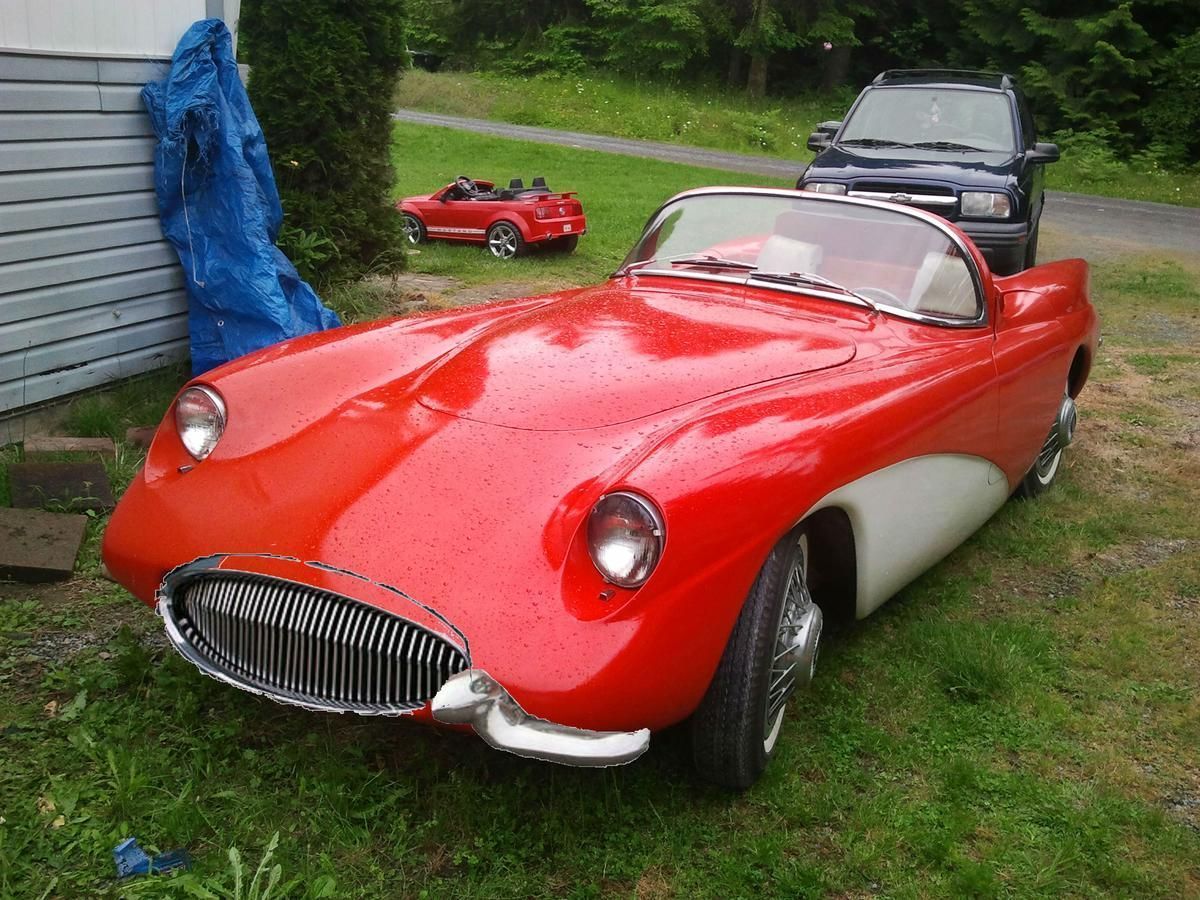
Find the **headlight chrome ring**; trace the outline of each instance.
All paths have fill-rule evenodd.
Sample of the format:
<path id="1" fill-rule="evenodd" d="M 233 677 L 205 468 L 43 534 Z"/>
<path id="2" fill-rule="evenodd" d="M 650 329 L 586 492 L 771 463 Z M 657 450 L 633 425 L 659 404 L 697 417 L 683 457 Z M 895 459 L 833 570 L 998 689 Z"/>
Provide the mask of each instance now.
<path id="1" fill-rule="evenodd" d="M 588 551 L 594 565 L 606 581 L 624 588 L 639 588 L 651 575 L 660 560 L 665 542 L 665 526 L 661 513 L 651 501 L 633 492 L 617 491 L 602 496 L 590 513 L 587 528 Z"/>
<path id="2" fill-rule="evenodd" d="M 184 390 L 176 400 L 174 410 L 177 433 L 185 449 L 196 461 L 202 461 L 210 455 L 223 435 L 227 419 L 227 410 L 222 397 L 212 388 L 202 385 L 194 385 Z"/>

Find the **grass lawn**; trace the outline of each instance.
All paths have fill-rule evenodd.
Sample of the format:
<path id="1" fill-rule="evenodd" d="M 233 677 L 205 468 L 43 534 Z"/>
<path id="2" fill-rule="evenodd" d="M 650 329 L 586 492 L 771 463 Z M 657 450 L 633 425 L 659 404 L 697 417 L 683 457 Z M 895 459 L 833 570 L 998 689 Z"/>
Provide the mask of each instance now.
<path id="1" fill-rule="evenodd" d="M 402 79 L 395 99 L 398 107 L 630 138 L 664 141 L 735 152 L 757 153 L 797 160 L 797 174 L 814 155 L 805 148 L 808 136 L 818 122 L 843 117 L 857 91 L 830 96 L 815 94 L 800 97 L 751 100 L 740 92 L 695 88 L 689 89 L 643 84 L 601 75 L 516 77 L 491 73 L 429 72 L 414 69 Z M 1200 207 L 1200 165 L 1181 171 L 1166 170 L 1149 154 L 1118 160 L 1104 145 L 1084 134 L 1062 142 L 1063 158 L 1046 169 L 1049 189 Z"/>
<path id="2" fill-rule="evenodd" d="M 93 524 L 76 579 L 62 586 L 0 586 L 0 897 L 244 897 L 260 859 L 280 868 L 274 897 L 722 897 L 1198 896 L 1200 891 L 1200 468 L 1200 269 L 1177 259 L 1140 257 L 1101 261 L 1093 270 L 1093 291 L 1104 320 L 1105 348 L 1081 401 L 1082 428 L 1058 487 L 1036 502 L 1008 504 L 975 538 L 868 620 L 829 633 L 813 689 L 796 699 L 768 777 L 738 797 L 694 781 L 684 733 L 657 734 L 646 757 L 629 767 L 593 772 L 542 765 L 490 750 L 478 740 L 390 721 L 307 713 L 233 690 L 202 676 L 163 645 L 158 619 L 98 573 L 100 521 Z M 666 196 L 690 184 L 740 179 L 695 169 L 406 126 L 396 129 L 401 194 L 430 188 L 485 158 L 496 176 L 545 174 L 551 185 L 583 189 L 594 229 L 573 257 L 535 257 L 502 266 L 472 247 L 430 247 L 411 259 L 417 273 L 534 284 L 588 282 L 612 269 L 650 211 Z M 74 431 L 102 434 L 150 419 L 168 403 L 176 381 L 168 377 L 128 393 L 78 401 L 68 421 Z M 187 847 L 196 867 L 184 876 L 115 885 L 110 848 L 132 834 L 159 850 Z M 346 293 L 340 301 L 363 316 L 373 311 Z M 113 475 L 129 478 L 127 455 Z"/>

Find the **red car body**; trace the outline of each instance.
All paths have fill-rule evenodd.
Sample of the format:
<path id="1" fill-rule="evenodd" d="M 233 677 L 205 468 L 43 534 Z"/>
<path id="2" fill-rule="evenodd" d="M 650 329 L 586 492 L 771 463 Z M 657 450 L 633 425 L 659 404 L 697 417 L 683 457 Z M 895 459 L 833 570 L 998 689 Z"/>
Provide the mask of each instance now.
<path id="1" fill-rule="evenodd" d="M 530 245 L 546 244 L 564 249 L 573 249 L 579 237 L 587 231 L 587 221 L 576 192 L 552 192 L 544 187 L 496 190 L 493 182 L 461 178 L 430 195 L 404 198 L 396 202 L 396 208 L 417 226 L 405 229 L 410 243 L 417 244 L 428 238 L 482 244 L 492 249 L 494 255 L 506 258 L 517 255 Z M 511 253 L 499 252 L 490 246 L 492 237 L 506 225 L 515 228 L 521 240 L 513 243 Z M 463 185 L 471 185 L 472 191 L 465 191 Z"/>
<path id="2" fill-rule="evenodd" d="M 870 305 L 817 284 L 771 284 L 697 260 L 630 264 L 600 286 L 426 316 L 351 326 L 286 342 L 223 366 L 202 378 L 228 410 L 223 432 L 210 456 L 199 462 L 184 449 L 172 415 L 159 427 L 143 470 L 122 499 L 105 534 L 104 560 L 114 576 L 147 604 L 161 603 L 167 574 L 186 564 L 249 573 L 320 589 L 408 619 L 451 642 L 474 670 L 485 671 L 529 716 L 566 726 L 614 733 L 663 728 L 691 717 L 705 697 L 757 578 L 782 537 L 811 521 L 813 597 L 862 618 L 984 523 L 1036 466 L 1065 400 L 1082 390 L 1096 349 L 1099 329 L 1081 259 L 1049 263 L 1007 278 L 993 278 L 979 252 L 949 225 L 927 214 L 877 203 L 755 189 L 707 189 L 672 201 L 694 204 L 707 195 L 855 216 L 860 208 L 899 230 L 935 228 L 970 275 L 979 314 L 959 320 Z M 616 587 L 589 558 L 588 517 L 601 498 L 624 490 L 653 500 L 666 527 L 658 566 L 640 588 Z M 873 258 L 872 219 L 854 225 L 864 240 L 845 269 L 864 273 L 887 267 Z M 639 248 L 671 238 L 651 224 Z M 761 233 L 741 242 L 765 259 Z M 288 700 L 235 674 L 230 682 Z M 720 256 L 737 253 L 738 240 L 724 240 Z M 840 258 L 826 247 L 826 270 Z"/>

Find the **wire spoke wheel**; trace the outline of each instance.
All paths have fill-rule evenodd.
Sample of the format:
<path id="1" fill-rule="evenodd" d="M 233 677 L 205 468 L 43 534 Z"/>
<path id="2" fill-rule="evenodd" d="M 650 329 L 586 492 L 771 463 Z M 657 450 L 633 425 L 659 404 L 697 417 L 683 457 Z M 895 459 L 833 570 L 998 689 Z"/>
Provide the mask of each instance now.
<path id="1" fill-rule="evenodd" d="M 763 747 L 766 753 L 771 753 L 778 739 L 786 710 L 786 706 L 800 679 L 810 680 L 816 660 L 815 656 L 808 662 L 809 672 L 800 672 L 799 667 L 805 662 L 798 657 L 797 648 L 811 624 L 807 615 L 813 603 L 807 584 L 808 546 L 808 535 L 801 535 L 793 568 L 789 573 L 776 633 L 766 696 L 766 713 L 764 719 Z"/>

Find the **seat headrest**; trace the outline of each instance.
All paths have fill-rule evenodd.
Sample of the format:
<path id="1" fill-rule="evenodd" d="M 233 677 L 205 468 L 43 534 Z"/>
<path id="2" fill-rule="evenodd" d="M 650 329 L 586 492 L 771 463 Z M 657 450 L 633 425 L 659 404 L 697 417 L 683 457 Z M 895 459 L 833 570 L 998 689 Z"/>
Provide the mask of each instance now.
<path id="1" fill-rule="evenodd" d="M 523 190 L 524 188 L 523 180 L 520 178 L 514 178 L 510 180 L 509 189 L 512 190 Z"/>
<path id="2" fill-rule="evenodd" d="M 533 178 L 532 185 L 535 188 L 545 188 L 547 187 L 545 178 L 542 176 L 538 176 Z"/>

